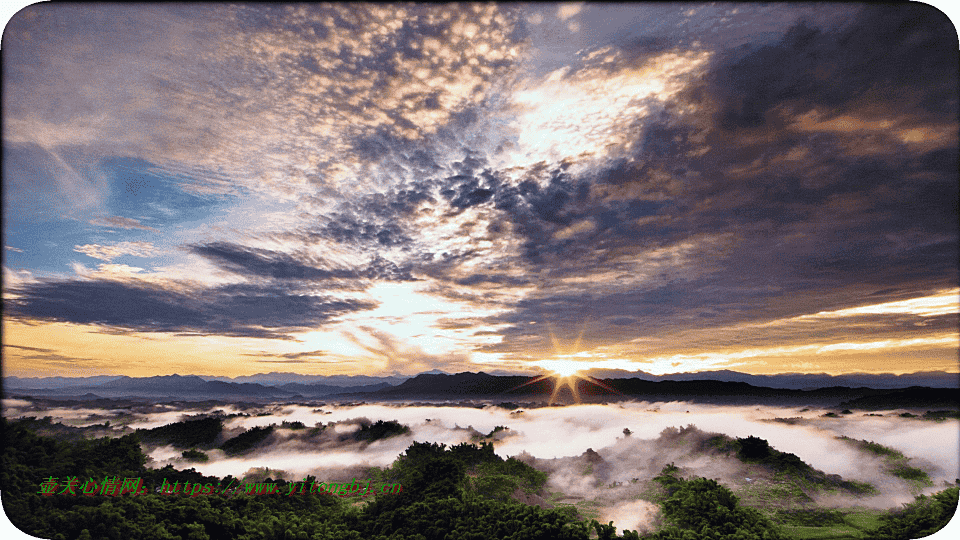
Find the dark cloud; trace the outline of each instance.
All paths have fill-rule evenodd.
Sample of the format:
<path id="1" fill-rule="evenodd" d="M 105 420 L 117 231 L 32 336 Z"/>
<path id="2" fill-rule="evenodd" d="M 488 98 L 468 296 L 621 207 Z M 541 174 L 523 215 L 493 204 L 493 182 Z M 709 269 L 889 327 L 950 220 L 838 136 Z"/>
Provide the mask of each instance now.
<path id="1" fill-rule="evenodd" d="M 344 281 L 346 287 L 358 280 L 410 281 L 415 279 L 410 274 L 409 268 L 402 268 L 390 261 L 379 256 L 375 258 L 364 268 L 323 268 L 328 264 L 320 259 L 303 255 L 295 256 L 270 250 L 248 247 L 226 242 L 214 242 L 208 244 L 189 246 L 191 251 L 208 259 L 224 269 L 241 275 L 263 277 L 285 280 L 324 281 Z"/>
<path id="2" fill-rule="evenodd" d="M 409 221 L 425 209 L 429 211 L 439 200 L 434 196 L 436 188 L 428 179 L 398 184 L 383 193 L 367 193 L 356 200 L 340 203 L 335 211 L 318 216 L 316 225 L 286 236 L 299 239 L 316 240 L 321 239 L 356 246 L 372 252 L 383 248 L 406 247 L 413 243 L 418 231 L 410 229 Z"/>
<path id="3" fill-rule="evenodd" d="M 234 273 L 281 279 L 320 280 L 356 278 L 358 273 L 345 269 L 327 269 L 307 264 L 302 260 L 290 255 L 269 250 L 247 247 L 225 242 L 215 242 L 207 244 L 192 246 L 188 248 L 193 252 L 206 258 L 221 267 Z"/>
<path id="4" fill-rule="evenodd" d="M 463 209 L 475 206 L 488 201 L 494 195 L 495 191 L 489 187 L 481 187 L 478 178 L 461 174 L 447 178 L 448 182 L 457 186 L 454 188 L 448 188 L 444 189 L 440 192 L 443 197 L 448 200 L 450 205 L 458 209 Z"/>
<path id="5" fill-rule="evenodd" d="M 302 163 L 301 194 L 297 227 L 271 235 L 285 245 L 310 245 L 313 251 L 284 252 L 221 241 L 186 246 L 187 250 L 251 283 L 200 290 L 179 285 L 168 289 L 111 281 L 45 281 L 20 287 L 20 298 L 6 301 L 13 316 L 96 324 L 136 330 L 279 337 L 373 305 L 312 295 L 317 290 L 364 289 L 373 281 L 429 280 L 426 291 L 499 313 L 476 324 L 501 324 L 503 342 L 484 349 L 528 353 L 533 343 L 548 347 L 548 333 L 583 336 L 584 347 L 776 319 L 924 294 L 955 285 L 958 252 L 957 43 L 954 27 L 935 10 L 923 5 L 870 6 L 830 11 L 834 27 L 815 17 L 789 26 L 803 10 L 784 7 L 682 9 L 588 8 L 578 16 L 584 47 L 576 60 L 540 48 L 531 68 L 514 64 L 532 44 L 509 43 L 544 29 L 503 11 L 495 17 L 479 5 L 436 10 L 427 6 L 258 6 L 238 9 L 236 24 L 246 32 L 218 50 L 261 50 L 264 56 L 213 60 L 218 83 L 188 110 L 250 109 L 265 120 L 250 132 L 225 131 L 228 149 L 198 145 L 212 162 L 244 161 L 232 157 L 285 155 L 278 164 Z M 641 72 L 683 91 L 653 92 L 641 102 L 632 99 L 613 123 L 575 125 L 577 110 L 544 111 L 543 128 L 617 132 L 592 155 L 499 170 L 496 162 L 523 150 L 528 133 L 509 124 L 513 113 L 537 104 L 518 105 L 520 92 L 537 96 L 540 71 L 561 59 L 571 69 L 556 76 L 573 89 L 596 74 L 597 100 L 605 100 L 605 76 L 622 82 Z M 23 143 L 4 158 L 30 182 L 13 186 L 13 200 L 43 206 L 32 189 L 62 197 L 69 187 L 40 178 L 59 168 L 57 153 Z M 371 334 L 379 341 L 365 350 L 394 368 L 441 366 L 445 358 L 428 359 L 385 334 Z M 905 332 L 914 324 L 943 329 L 946 319 L 849 319 L 853 323 Z M 365 263 L 351 268 L 317 256 L 329 242 L 358 253 Z M 90 221 L 93 225 L 152 230 L 133 219 L 109 216 Z M 671 54 L 691 60 L 703 52 L 704 68 L 669 68 Z M 143 208 L 115 207 L 109 213 L 149 217 L 152 225 L 161 223 Z M 259 104 L 232 91 L 254 83 L 264 97 Z M 481 20 L 475 39 L 461 40 L 454 30 Z M 590 19 L 608 9 L 637 20 Z M 198 115 L 195 123 L 218 134 L 216 122 Z M 200 95 L 201 86 L 185 85 L 183 95 Z M 172 93 L 180 78 L 157 82 Z M 464 328 L 459 320 L 442 322 L 438 328 Z M 141 173 L 117 176 L 130 186 Z M 302 362 L 300 357 L 276 356 L 274 361 Z M 267 152 L 258 140 L 281 144 Z M 611 24 L 604 40 L 596 29 Z M 193 148 L 171 142 L 161 148 Z"/>
<path id="6" fill-rule="evenodd" d="M 73 281 L 47 281 L 27 285 L 13 290 L 18 298 L 5 300 L 5 312 L 8 317 L 120 327 L 142 332 L 173 332 L 273 338 L 286 338 L 285 332 L 316 328 L 341 315 L 374 308 L 376 303 L 355 300 L 341 300 L 274 286 L 230 285 L 200 290 L 178 291 L 152 286 L 114 281 L 77 280 Z"/>
<path id="7" fill-rule="evenodd" d="M 468 286 L 485 283 L 516 286 L 521 286 L 529 283 L 529 279 L 521 277 L 499 274 L 481 274 L 477 273 L 456 280 L 456 284 Z"/>
<path id="8" fill-rule="evenodd" d="M 263 363 L 287 363 L 296 364 L 319 363 L 325 363 L 329 361 L 320 359 L 329 356 L 329 352 L 324 350 L 315 350 L 311 351 L 284 353 L 277 354 L 262 351 L 258 353 L 246 353 L 242 355 L 258 358 L 255 361 Z M 338 360 L 339 363 L 344 360 Z"/>
<path id="9" fill-rule="evenodd" d="M 22 346 L 3 343 L 2 346 L 5 347 L 10 347 L 32 352 L 48 354 L 54 352 L 52 349 L 40 348 L 26 346 Z"/>
<path id="10" fill-rule="evenodd" d="M 326 217 L 327 222 L 311 232 L 310 236 L 322 238 L 344 244 L 362 244 L 376 246 L 390 247 L 408 243 L 412 240 L 397 223 L 379 223 L 369 221 L 360 215 L 353 215 L 345 213 L 335 213 Z"/>
<path id="11" fill-rule="evenodd" d="M 786 110 L 799 115 L 818 105 L 838 114 L 874 101 L 893 113 L 910 113 L 957 117 L 957 34 L 951 22 L 942 12 L 922 4 L 908 5 L 884 5 L 867 7 L 840 32 L 832 33 L 802 23 L 791 28 L 779 43 L 759 48 L 712 74 L 713 88 L 723 101 L 718 120 L 721 126 L 730 129 L 761 126 Z"/>
<path id="12" fill-rule="evenodd" d="M 534 343 L 550 346 L 541 324 L 551 323 L 558 335 L 575 335 L 585 326 L 584 343 L 602 344 L 647 335 L 742 324 L 860 305 L 871 291 L 884 290 L 883 298 L 907 289 L 918 296 L 956 285 L 958 225 L 955 137 L 946 147 L 912 146 L 899 138 L 903 129 L 957 129 L 957 33 L 939 13 L 926 6 L 871 6 L 836 32 L 799 23 L 770 45 L 720 53 L 706 73 L 640 129 L 634 152 L 590 172 L 571 174 L 546 164 L 529 168 L 526 179 L 496 189 L 494 207 L 524 241 L 522 265 L 530 275 L 539 275 L 537 292 L 514 305 L 514 310 L 488 321 L 509 324 L 502 344 L 486 346 L 487 350 L 522 350 Z M 625 276 L 645 267 L 644 254 L 689 245 L 681 258 L 631 285 L 618 285 L 607 276 L 591 283 L 589 276 L 622 269 Z M 855 124 L 802 129 L 795 127 L 810 110 L 849 116 Z M 878 327 L 906 331 L 918 321 L 914 316 L 903 323 L 873 321 Z M 557 279 L 579 275 L 585 287 L 574 294 Z M 889 129 L 877 132 L 875 120 L 895 118 Z M 577 234 L 564 234 L 575 223 L 589 223 Z M 942 327 L 941 321 L 929 321 L 927 327 Z M 681 112 L 686 107 L 698 107 L 695 113 Z"/>

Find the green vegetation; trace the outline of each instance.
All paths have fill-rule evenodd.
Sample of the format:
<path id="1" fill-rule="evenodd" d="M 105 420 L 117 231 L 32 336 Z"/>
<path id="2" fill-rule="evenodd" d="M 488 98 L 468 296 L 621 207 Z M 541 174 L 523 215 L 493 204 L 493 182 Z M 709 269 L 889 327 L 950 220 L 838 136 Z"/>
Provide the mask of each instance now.
<path id="1" fill-rule="evenodd" d="M 228 455 L 236 455 L 248 451 L 268 437 L 275 429 L 274 425 L 262 427 L 256 427 L 244 432 L 239 435 L 228 440 L 221 445 L 221 449 Z"/>
<path id="2" fill-rule="evenodd" d="M 19 422 L 40 434 L 56 436 L 61 439 L 77 440 L 84 439 L 86 433 L 100 429 L 110 429 L 109 423 L 91 425 L 84 427 L 78 427 L 66 425 L 60 422 L 53 422 L 52 416 L 47 416 L 40 419 L 33 417 L 23 417 L 17 420 Z"/>
<path id="3" fill-rule="evenodd" d="M 305 429 L 306 426 L 300 421 L 287 422 L 283 420 L 280 427 L 285 429 L 298 430 Z"/>
<path id="4" fill-rule="evenodd" d="M 210 418 L 193 419 L 177 422 L 151 429 L 141 429 L 135 430 L 141 440 L 169 444 L 179 448 L 187 448 L 210 445 L 222 431 L 223 426 L 222 419 L 218 417 L 208 417 Z"/>
<path id="5" fill-rule="evenodd" d="M 766 440 L 751 435 L 746 438 L 736 440 L 736 455 L 742 462 L 760 464 L 768 467 L 780 474 L 797 478 L 800 485 L 810 490 L 829 489 L 839 489 L 856 494 L 872 494 L 877 493 L 876 488 L 868 483 L 844 480 L 837 475 L 828 475 L 811 467 L 794 454 L 781 452 L 769 446 Z"/>
<path id="6" fill-rule="evenodd" d="M 928 536 L 943 528 L 951 519 L 957 510 L 960 488 L 954 487 L 936 493 L 928 497 L 923 495 L 918 496 L 913 503 L 905 505 L 903 509 L 891 512 L 880 517 L 880 526 L 870 533 L 870 538 L 877 540 L 909 540 Z"/>
<path id="7" fill-rule="evenodd" d="M 438 540 L 449 538 L 480 540 L 494 538 L 588 540 L 589 524 L 577 521 L 568 509 L 548 510 L 515 502 L 496 483 L 509 478 L 508 485 L 538 491 L 546 480 L 546 475 L 516 460 L 499 458 L 490 444 L 478 446 L 463 444 L 449 448 L 436 444 L 413 443 L 392 467 L 380 473 L 404 486 L 399 494 L 367 498 L 364 504 L 326 494 L 300 495 L 294 497 L 237 494 L 200 496 L 164 495 L 153 491 L 165 481 L 198 483 L 219 486 L 237 485 L 237 479 L 207 477 L 191 469 L 179 471 L 169 466 L 156 470 L 145 468 L 146 457 L 140 449 L 137 435 L 88 441 L 66 442 L 39 436 L 20 424 L 1 419 L 5 439 L 0 480 L 6 514 L 16 526 L 34 536 L 61 540 L 81 538 L 128 539 L 271 539 Z M 44 496 L 38 493 L 40 483 L 51 476 L 61 482 L 74 475 L 81 479 L 102 479 L 107 475 L 142 479 L 149 492 L 139 496 Z M 273 429 L 257 427 L 235 438 L 242 447 Z M 264 482 L 277 483 L 280 493 L 286 493 L 285 480 L 266 478 Z M 486 479 L 486 484 L 474 485 L 473 479 Z"/>
<path id="8" fill-rule="evenodd" d="M 497 433 L 503 431 L 507 431 L 510 429 L 509 428 L 505 426 L 497 425 L 487 436 L 488 438 L 493 436 Z"/>
<path id="9" fill-rule="evenodd" d="M 739 500 L 731 491 L 714 480 L 703 478 L 686 480 L 679 476 L 679 469 L 672 464 L 666 466 L 654 480 L 663 486 L 665 494 L 662 504 L 663 516 L 668 525 L 659 531 L 646 537 L 655 540 L 693 540 L 701 538 L 736 538 L 740 540 L 783 540 L 787 538 L 777 526 L 755 509 L 740 506 Z"/>
<path id="10" fill-rule="evenodd" d="M 838 525 L 844 523 L 844 516 L 841 511 L 832 509 L 808 508 L 797 508 L 786 510 L 777 510 L 774 514 L 774 521 L 780 523 L 798 526 L 819 527 L 831 525 Z"/>
<path id="11" fill-rule="evenodd" d="M 160 494 L 155 490 L 164 482 L 238 486 L 238 479 L 205 476 L 193 469 L 148 469 L 138 441 L 143 433 L 169 439 L 179 435 L 187 421 L 175 423 L 176 430 L 145 430 L 122 437 L 67 441 L 37 435 L 28 427 L 37 423 L 0 420 L 6 443 L 1 459 L 0 488 L 4 491 L 4 509 L 15 525 L 33 536 L 63 540 L 81 538 L 130 539 L 325 539 L 384 540 L 498 539 L 587 540 L 594 533 L 598 539 L 696 540 L 701 539 L 780 540 L 790 537 L 828 539 L 846 538 L 887 540 L 921 537 L 943 526 L 957 507 L 957 488 L 949 489 L 890 513 L 863 510 L 849 511 L 808 508 L 775 508 L 766 514 L 742 505 L 741 498 L 712 479 L 680 477 L 680 469 L 670 463 L 651 483 L 650 498 L 661 504 L 663 528 L 643 536 L 630 530 L 617 537 L 615 523 L 599 524 L 600 502 L 588 500 L 549 509 L 523 504 L 514 499 L 543 494 L 548 475 L 516 459 L 497 456 L 491 443 L 446 445 L 414 442 L 389 468 L 370 470 L 375 483 L 399 483 L 403 490 L 395 495 L 343 498 L 326 494 L 299 494 L 292 497 L 242 494 L 189 496 Z M 773 449 L 760 438 L 711 439 L 710 448 L 726 448 L 744 459 L 782 470 L 774 476 L 784 493 L 800 490 L 800 483 L 780 479 L 806 470 L 795 460 Z M 37 492 L 41 483 L 52 476 L 63 486 L 70 478 L 102 480 L 107 475 L 122 478 L 141 478 L 148 491 L 142 495 L 75 497 L 68 494 L 43 495 Z M 276 427 L 253 428 L 223 444 L 239 453 L 263 441 Z M 263 470 L 258 482 L 277 483 L 279 493 L 287 493 L 287 481 L 268 477 L 276 471 Z M 207 454 L 191 446 L 181 454 L 187 459 L 199 459 Z M 874 443 L 875 452 L 890 456 L 892 451 Z"/>
<path id="12" fill-rule="evenodd" d="M 960 419 L 960 410 L 938 410 L 934 411 L 926 411 L 921 417 L 926 420 L 941 421 L 948 419 Z"/>
<path id="13" fill-rule="evenodd" d="M 914 487 L 918 489 L 931 486 L 933 483 L 926 472 L 921 469 L 913 467 L 907 463 L 911 460 L 896 450 L 871 441 L 854 439 L 844 436 L 838 438 L 862 450 L 875 454 L 884 458 L 886 472 L 914 483 Z"/>
<path id="14" fill-rule="evenodd" d="M 183 452 L 182 456 L 185 460 L 192 461 L 201 462 L 205 462 L 209 461 L 209 456 L 203 452 L 196 449 L 190 449 Z"/>
<path id="15" fill-rule="evenodd" d="M 367 422 L 362 422 L 359 430 L 355 433 L 354 438 L 359 441 L 365 441 L 372 442 L 378 440 L 385 439 L 394 436 L 408 434 L 411 429 L 395 421 L 387 421 L 379 420 L 375 423 L 371 424 Z"/>

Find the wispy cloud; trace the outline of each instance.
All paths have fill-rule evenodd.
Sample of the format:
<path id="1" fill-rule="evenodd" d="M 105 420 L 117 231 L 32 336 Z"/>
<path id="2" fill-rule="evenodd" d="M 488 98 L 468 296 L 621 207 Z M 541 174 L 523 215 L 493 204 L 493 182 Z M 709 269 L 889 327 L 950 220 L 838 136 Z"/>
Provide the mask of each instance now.
<path id="1" fill-rule="evenodd" d="M 90 223 L 96 225 L 104 227 L 127 229 L 140 229 L 155 232 L 159 232 L 158 230 L 148 226 L 143 225 L 139 221 L 135 219 L 117 216 L 103 216 L 90 220 Z"/>
<path id="2" fill-rule="evenodd" d="M 11 289 L 10 317 L 125 328 L 132 332 L 284 338 L 312 351 L 328 345 L 338 362 L 357 355 L 381 369 L 403 370 L 445 366 L 522 368 L 558 352 L 551 338 L 577 344 L 594 361 L 702 368 L 733 366 L 737 351 L 799 347 L 790 363 L 831 344 L 891 343 L 869 360 L 876 369 L 894 369 L 898 352 L 920 350 L 912 362 L 947 362 L 950 348 L 940 342 L 955 312 L 957 245 L 956 51 L 944 45 L 954 29 L 938 14 L 922 6 L 634 6 L 567 4 L 538 5 L 358 5 L 30 7 L 15 19 L 5 53 L 4 191 L 16 218 L 7 235 L 9 274 L 34 273 Z M 935 340 L 939 353 L 895 345 L 912 339 Z M 776 362 L 750 355 L 745 368 L 768 369 Z M 93 270 L 75 259 L 77 251 L 105 262 Z M 150 257 L 150 264 L 135 266 L 123 256 Z"/>
<path id="3" fill-rule="evenodd" d="M 110 262 L 115 258 L 125 255 L 130 255 L 140 257 L 152 257 L 157 251 L 153 244 L 148 242 L 120 242 L 115 244 L 109 245 L 90 244 L 86 245 L 75 246 L 74 251 L 105 261 Z"/>

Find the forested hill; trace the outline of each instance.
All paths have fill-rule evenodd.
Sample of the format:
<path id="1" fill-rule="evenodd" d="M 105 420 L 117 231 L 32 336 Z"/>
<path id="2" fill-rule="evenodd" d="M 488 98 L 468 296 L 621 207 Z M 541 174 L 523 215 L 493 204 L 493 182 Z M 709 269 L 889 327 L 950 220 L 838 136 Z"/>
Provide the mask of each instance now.
<path id="1" fill-rule="evenodd" d="M 517 459 L 498 457 L 489 443 L 449 446 L 432 443 L 413 443 L 389 468 L 370 470 L 377 481 L 402 486 L 402 490 L 365 498 L 356 493 L 344 497 L 323 493 L 293 493 L 297 484 L 267 477 L 261 484 L 274 487 L 272 496 L 228 489 L 240 479 L 205 476 L 192 469 L 148 469 L 136 435 L 69 442 L 36 435 L 24 423 L 0 421 L 5 440 L 0 477 L 4 511 L 14 525 L 30 535 L 61 540 L 103 538 L 118 539 L 275 540 L 290 539 L 441 540 L 445 539 L 588 540 L 593 530 L 599 540 L 639 540 L 641 536 L 632 530 L 616 535 L 616 524 L 582 520 L 575 507 L 547 508 L 526 505 L 514 499 L 516 493 L 541 491 L 547 475 Z M 679 540 L 691 538 L 735 538 L 743 540 L 786 540 L 783 529 L 753 508 L 746 507 L 730 490 L 713 479 L 681 477 L 678 468 L 670 464 L 653 481 L 661 486 L 651 494 L 660 506 L 661 528 L 641 537 L 649 540 Z M 883 515 L 876 530 L 866 531 L 868 538 L 891 540 L 923 537 L 943 527 L 957 509 L 957 487 L 918 499 L 902 511 Z M 80 491 L 79 483 L 113 477 L 143 480 L 141 494 L 70 494 L 70 487 Z M 801 465 L 784 454 L 753 444 L 753 455 L 742 444 L 738 448 L 746 459 L 793 467 Z M 162 484 L 193 485 L 192 494 L 159 492 Z M 211 489 L 195 496 L 197 484 Z M 756 449 L 767 451 L 758 458 Z"/>
<path id="2" fill-rule="evenodd" d="M 915 387 L 905 390 L 838 386 L 807 390 L 760 387 L 746 383 L 708 380 L 668 381 L 648 381 L 637 378 L 601 380 L 577 377 L 573 382 L 580 400 L 587 402 L 600 402 L 633 399 L 648 401 L 684 401 L 727 404 L 754 403 L 836 406 L 842 403 L 850 403 L 855 409 L 859 400 L 873 408 L 881 408 L 885 404 L 895 407 L 922 407 L 957 408 L 956 389 Z M 498 376 L 481 373 L 466 373 L 454 374 L 421 374 L 394 387 L 386 388 L 366 395 L 366 399 L 388 399 L 405 400 L 428 399 L 478 399 L 517 398 L 545 400 L 553 396 L 556 381 L 549 377 Z M 576 399 L 563 382 L 557 400 L 561 402 L 570 402 Z"/>
<path id="3" fill-rule="evenodd" d="M 250 382 L 230 382 L 206 379 L 193 375 L 170 375 L 140 378 L 124 376 L 105 380 L 93 377 L 88 385 L 77 379 L 58 387 L 36 380 L 5 378 L 5 389 L 11 397 L 21 396 L 71 398 L 87 400 L 101 398 L 135 398 L 156 400 L 203 400 L 295 401 L 312 398 L 378 400 L 521 399 L 562 403 L 631 400 L 654 401 L 686 401 L 702 403 L 807 405 L 844 408 L 873 409 L 911 407 L 919 408 L 958 409 L 957 387 L 874 388 L 863 386 L 853 387 L 837 385 L 812 389 L 778 388 L 757 385 L 735 380 L 713 380 L 706 372 L 703 379 L 650 381 L 645 377 L 597 379 L 589 377 L 576 377 L 562 381 L 546 376 L 499 375 L 466 372 L 457 374 L 423 373 L 394 386 L 382 381 L 374 384 L 346 386 L 313 382 L 309 383 L 291 382 L 272 386 Z M 566 386 L 573 384 L 576 395 Z"/>

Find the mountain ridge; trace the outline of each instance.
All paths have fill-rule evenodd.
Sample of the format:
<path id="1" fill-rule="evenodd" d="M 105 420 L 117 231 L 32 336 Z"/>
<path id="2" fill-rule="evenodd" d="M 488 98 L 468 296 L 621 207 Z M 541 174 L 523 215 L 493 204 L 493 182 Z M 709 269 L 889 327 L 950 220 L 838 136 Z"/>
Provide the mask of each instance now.
<path id="1" fill-rule="evenodd" d="M 342 386 L 318 383 L 308 384 L 292 382 L 274 386 L 248 382 L 233 382 L 179 374 L 145 377 L 120 376 L 106 380 L 90 377 L 101 384 L 80 384 L 57 387 L 31 388 L 10 383 L 30 383 L 28 379 L 4 378 L 7 394 L 47 397 L 81 396 L 87 394 L 108 398 L 126 397 L 143 399 L 230 400 L 242 399 L 292 401 L 303 399 L 418 400 L 500 399 L 507 401 L 523 398 L 552 403 L 603 402 L 621 399 L 647 401 L 683 401 L 719 403 L 766 403 L 777 402 L 826 406 L 849 404 L 850 408 L 881 408 L 887 404 L 894 408 L 922 402 L 930 406 L 956 408 L 956 386 L 946 386 L 955 375 L 946 373 L 934 374 L 945 386 L 935 387 L 914 384 L 906 387 L 889 387 L 849 386 L 836 383 L 847 382 L 857 383 L 857 379 L 830 377 L 822 381 L 834 384 L 812 388 L 780 388 L 736 380 L 719 380 L 706 378 L 710 373 L 684 374 L 679 381 L 660 376 L 658 381 L 642 377 L 598 379 L 580 377 L 559 381 L 550 376 L 494 375 L 483 372 L 464 372 L 453 374 L 427 372 L 407 379 L 395 386 L 385 382 L 364 385 Z M 902 383 L 914 382 L 909 378 L 892 379 Z M 748 379 L 754 382 L 764 382 L 770 379 Z"/>

